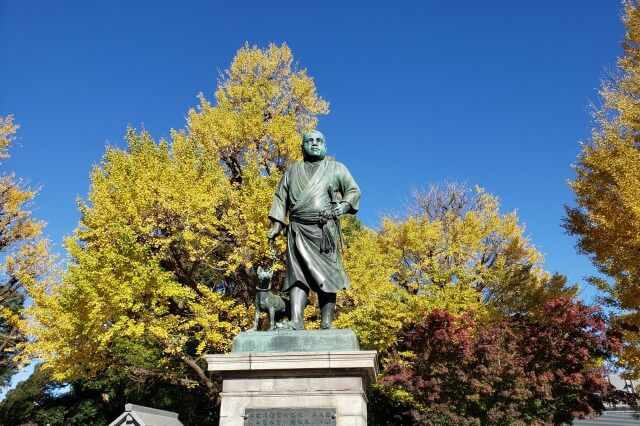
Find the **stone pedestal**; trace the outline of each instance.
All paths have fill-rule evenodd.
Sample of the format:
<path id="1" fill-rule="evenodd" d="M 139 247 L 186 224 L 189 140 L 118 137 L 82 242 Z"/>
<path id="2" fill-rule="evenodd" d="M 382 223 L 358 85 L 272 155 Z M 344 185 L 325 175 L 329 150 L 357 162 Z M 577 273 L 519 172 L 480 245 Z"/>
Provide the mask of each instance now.
<path id="1" fill-rule="evenodd" d="M 377 356 L 375 351 L 341 350 L 307 351 L 303 351 L 273 352 L 268 350 L 270 345 L 262 346 L 263 352 L 238 352 L 221 355 L 207 355 L 208 369 L 224 378 L 221 396 L 220 426 L 238 426 L 249 424 L 250 416 L 262 416 L 260 422 L 251 424 L 278 425 L 300 424 L 294 418 L 302 419 L 301 424 L 314 424 L 307 419 L 313 416 L 335 412 L 335 419 L 320 419 L 315 424 L 335 424 L 339 426 L 366 425 L 367 413 L 366 387 L 375 380 L 377 372 Z M 293 411 L 275 410 L 270 413 L 266 409 L 318 409 Z M 271 332 L 275 340 L 284 337 L 276 332 Z M 264 331 L 259 338 L 264 339 L 269 336 Z M 323 331 L 311 332 L 317 334 Z"/>

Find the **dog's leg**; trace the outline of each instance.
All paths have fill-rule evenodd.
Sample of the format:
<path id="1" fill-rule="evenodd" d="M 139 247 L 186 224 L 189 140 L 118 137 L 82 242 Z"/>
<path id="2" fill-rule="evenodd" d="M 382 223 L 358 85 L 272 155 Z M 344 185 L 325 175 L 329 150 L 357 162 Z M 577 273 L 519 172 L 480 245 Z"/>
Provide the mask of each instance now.
<path id="1" fill-rule="evenodd" d="M 255 302 L 255 308 L 254 323 L 252 329 L 254 331 L 256 331 L 258 328 L 259 322 L 260 310 L 257 299 Z"/>
<path id="2" fill-rule="evenodd" d="M 276 326 L 275 317 L 275 308 L 276 307 L 273 306 L 269 307 L 270 326 L 270 330 L 275 330 L 275 324 Z"/>

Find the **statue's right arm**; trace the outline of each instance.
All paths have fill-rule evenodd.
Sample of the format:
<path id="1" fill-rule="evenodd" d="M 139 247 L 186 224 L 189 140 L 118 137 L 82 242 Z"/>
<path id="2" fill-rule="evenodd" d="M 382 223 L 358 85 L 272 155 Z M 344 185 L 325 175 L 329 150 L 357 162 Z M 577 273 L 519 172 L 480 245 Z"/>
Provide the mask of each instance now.
<path id="1" fill-rule="evenodd" d="M 272 240 L 281 232 L 285 225 L 284 224 L 286 219 L 288 192 L 288 171 L 283 174 L 283 175 L 277 187 L 272 201 L 272 205 L 269 214 L 269 218 L 272 224 L 267 234 L 268 239 Z"/>

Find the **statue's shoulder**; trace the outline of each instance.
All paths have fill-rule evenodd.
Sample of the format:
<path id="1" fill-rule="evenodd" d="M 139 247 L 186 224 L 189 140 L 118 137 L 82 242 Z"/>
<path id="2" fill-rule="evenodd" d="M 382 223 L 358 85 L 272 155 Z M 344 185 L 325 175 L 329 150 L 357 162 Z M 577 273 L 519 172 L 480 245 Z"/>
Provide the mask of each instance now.
<path id="1" fill-rule="evenodd" d="M 304 162 L 302 161 L 298 161 L 291 164 L 286 168 L 285 173 L 288 174 L 294 173 L 298 171 L 299 169 L 303 167 Z"/>
<path id="2" fill-rule="evenodd" d="M 327 156 L 328 157 L 325 157 L 323 161 L 325 162 L 327 166 L 332 167 L 334 167 L 342 164 L 335 160 L 335 158 Z"/>
<path id="3" fill-rule="evenodd" d="M 329 162 L 330 160 L 330 164 L 329 165 L 333 167 L 335 171 L 341 172 L 344 170 L 348 170 L 346 166 L 342 163 L 334 159 L 328 159 Z"/>

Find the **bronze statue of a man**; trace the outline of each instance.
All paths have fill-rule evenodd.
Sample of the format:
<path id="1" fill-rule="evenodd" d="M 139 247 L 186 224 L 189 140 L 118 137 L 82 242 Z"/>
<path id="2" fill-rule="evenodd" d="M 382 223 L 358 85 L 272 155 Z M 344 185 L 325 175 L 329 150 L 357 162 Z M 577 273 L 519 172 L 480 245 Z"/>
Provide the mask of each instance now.
<path id="1" fill-rule="evenodd" d="M 334 312 L 337 292 L 350 286 L 341 258 L 341 239 L 339 218 L 346 213 L 355 214 L 359 209 L 360 189 L 345 166 L 337 161 L 325 158 L 327 149 L 324 136 L 319 131 L 311 131 L 304 135 L 302 141 L 302 149 L 304 161 L 295 164 L 286 170 L 276 190 L 269 215 L 272 224 L 267 236 L 272 241 L 286 225 L 287 212 L 289 217 L 286 258 L 287 262 L 283 291 L 289 293 L 291 308 L 290 329 L 304 329 L 303 312 L 307 302 L 309 289 L 315 291 L 318 295 L 321 312 L 321 328 L 326 329 L 331 328 Z"/>

